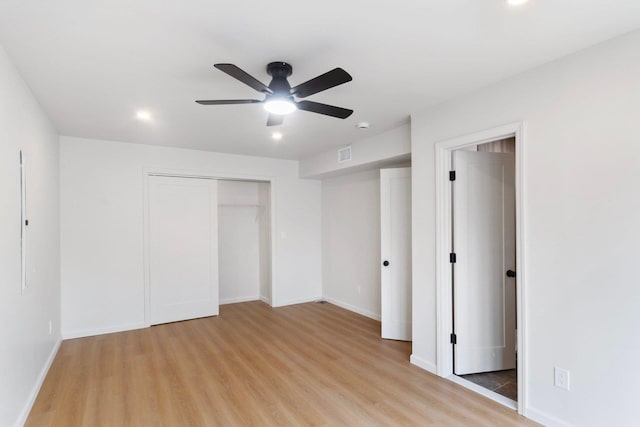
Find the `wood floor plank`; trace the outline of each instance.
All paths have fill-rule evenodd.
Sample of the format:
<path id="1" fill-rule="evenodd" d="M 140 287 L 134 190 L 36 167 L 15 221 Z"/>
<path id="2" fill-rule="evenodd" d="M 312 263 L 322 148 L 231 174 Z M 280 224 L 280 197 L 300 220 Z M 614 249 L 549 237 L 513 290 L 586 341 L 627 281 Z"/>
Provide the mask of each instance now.
<path id="1" fill-rule="evenodd" d="M 27 422 L 27 426 L 385 426 L 391 425 L 422 426 L 537 426 L 513 411 L 446 380 L 437 377 L 409 364 L 411 344 L 380 339 L 380 323 L 329 304 L 304 304 L 274 309 L 259 301 L 220 306 L 220 316 L 156 326 L 138 330 L 64 341 L 42 387 Z"/>

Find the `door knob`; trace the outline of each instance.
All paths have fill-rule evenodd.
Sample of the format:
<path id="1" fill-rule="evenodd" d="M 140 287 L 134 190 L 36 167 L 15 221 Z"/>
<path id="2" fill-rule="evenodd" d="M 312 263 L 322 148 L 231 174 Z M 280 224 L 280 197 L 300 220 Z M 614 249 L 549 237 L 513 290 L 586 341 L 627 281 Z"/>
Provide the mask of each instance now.
<path id="1" fill-rule="evenodd" d="M 515 278 L 516 276 L 516 272 L 512 270 L 508 270 L 506 273 L 506 276 L 511 278 Z"/>
<path id="2" fill-rule="evenodd" d="M 389 264 L 390 264 L 388 260 L 386 260 L 383 262 L 383 266 L 389 266 Z"/>

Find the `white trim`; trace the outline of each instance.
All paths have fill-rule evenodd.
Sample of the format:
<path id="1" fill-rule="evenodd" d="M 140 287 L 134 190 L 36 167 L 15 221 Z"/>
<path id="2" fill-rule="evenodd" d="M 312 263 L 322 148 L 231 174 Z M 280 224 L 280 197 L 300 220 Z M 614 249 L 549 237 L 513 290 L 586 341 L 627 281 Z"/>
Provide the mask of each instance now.
<path id="1" fill-rule="evenodd" d="M 55 343 L 43 367 L 40 372 L 25 404 L 14 425 L 17 426 L 23 426 L 25 423 L 38 395 L 42 385 L 55 358 L 60 347 L 62 340 L 58 339 Z"/>
<path id="2" fill-rule="evenodd" d="M 271 305 L 271 300 L 265 296 L 260 295 L 262 296 L 259 297 L 259 301 L 260 300 L 269 305 Z"/>
<path id="3" fill-rule="evenodd" d="M 552 427 L 573 427 L 573 425 L 569 423 L 559 419 L 549 414 L 534 408 L 528 407 L 526 417 L 545 426 Z"/>
<path id="4" fill-rule="evenodd" d="M 21 206 L 21 227 L 20 234 L 21 256 L 21 295 L 24 295 L 27 287 L 27 225 L 28 220 L 27 211 L 27 188 L 26 155 L 21 149 L 20 152 L 20 174 Z"/>
<path id="5" fill-rule="evenodd" d="M 271 246 L 271 297 L 272 301 L 276 301 L 277 290 L 276 271 L 275 267 L 277 258 L 277 253 L 275 241 L 276 229 L 275 201 L 276 187 L 275 179 L 271 176 L 242 174 L 230 172 L 218 172 L 160 168 L 143 168 L 142 172 L 143 194 L 143 249 L 144 293 L 144 324 L 150 327 L 150 318 L 149 314 L 150 302 L 150 289 L 149 276 L 150 278 L 149 247 L 149 176 L 165 176 L 189 178 L 212 179 L 268 182 L 270 185 L 269 191 L 270 199 L 270 208 L 271 212 L 270 216 L 271 226 L 270 234 Z M 283 303 L 282 305 L 288 305 L 288 303 Z"/>
<path id="6" fill-rule="evenodd" d="M 161 176 L 210 179 L 238 180 L 243 181 L 254 181 L 269 182 L 273 181 L 273 176 L 246 174 L 224 171 L 212 171 L 184 169 L 160 168 L 150 167 L 152 168 L 144 168 L 145 175 L 146 174 Z"/>
<path id="7" fill-rule="evenodd" d="M 64 340 L 71 339 L 87 337 L 106 334 L 127 331 L 145 328 L 150 326 L 144 322 L 136 322 L 132 323 L 108 327 L 91 329 L 84 330 L 68 331 L 62 331 L 62 337 Z"/>
<path id="8" fill-rule="evenodd" d="M 277 304 L 272 304 L 272 307 L 282 307 L 292 305 L 314 302 L 315 302 L 322 299 L 319 295 L 314 297 L 308 297 L 284 301 Z"/>
<path id="9" fill-rule="evenodd" d="M 254 301 L 260 300 L 259 296 L 255 295 L 255 296 L 229 298 L 222 300 L 219 301 L 219 305 L 231 304 L 243 302 Z"/>
<path id="10" fill-rule="evenodd" d="M 411 353 L 410 358 L 410 363 L 419 367 L 433 374 L 437 375 L 437 368 L 436 364 L 433 363 L 419 357 Z"/>
<path id="11" fill-rule="evenodd" d="M 511 136 L 516 137 L 516 270 L 518 274 L 517 286 L 518 362 L 518 413 L 525 415 L 527 404 L 526 386 L 528 378 L 527 360 L 526 309 L 526 298 L 524 254 L 526 248 L 524 232 L 525 228 L 524 165 L 525 142 L 523 122 L 517 122 L 439 142 L 435 146 L 436 196 L 436 247 L 437 349 L 437 374 L 448 379 L 453 373 L 453 350 L 449 341 L 452 328 L 451 269 L 448 259 L 451 246 L 451 196 L 448 172 L 451 168 L 451 151 Z"/>
<path id="12" fill-rule="evenodd" d="M 474 383 L 465 379 L 455 375 L 451 375 L 446 379 L 486 397 L 511 409 L 517 410 L 517 402 L 499 394 Z"/>
<path id="13" fill-rule="evenodd" d="M 381 320 L 380 314 L 375 313 L 358 307 L 354 305 L 347 303 L 331 298 L 327 297 L 323 297 L 323 301 L 324 300 L 329 303 L 345 309 L 377 321 Z"/>
<path id="14" fill-rule="evenodd" d="M 524 181 L 525 171 L 525 164 L 524 160 L 526 147 L 525 140 L 525 126 L 523 122 L 518 125 L 515 130 L 516 144 L 516 269 L 518 276 L 516 283 L 517 288 L 517 333 L 518 363 L 517 367 L 518 389 L 518 411 L 521 415 L 526 416 L 528 404 L 527 398 L 528 368 L 527 337 L 526 333 L 527 329 L 526 279 L 526 267 L 524 262 L 526 249 L 525 238 L 525 185 Z"/>

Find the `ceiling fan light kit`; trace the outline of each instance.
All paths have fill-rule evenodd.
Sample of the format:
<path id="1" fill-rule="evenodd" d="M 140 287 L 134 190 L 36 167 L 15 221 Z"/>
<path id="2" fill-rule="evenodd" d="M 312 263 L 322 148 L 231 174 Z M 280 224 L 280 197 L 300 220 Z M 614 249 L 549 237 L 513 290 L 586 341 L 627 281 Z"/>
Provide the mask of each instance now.
<path id="1" fill-rule="evenodd" d="M 293 101 L 286 99 L 276 98 L 272 98 L 265 101 L 264 106 L 265 110 L 272 114 L 281 115 L 285 115 L 289 114 L 293 112 L 297 109 Z"/>
<path id="2" fill-rule="evenodd" d="M 223 100 L 201 100 L 195 101 L 202 105 L 221 105 L 262 103 L 269 114 L 267 126 L 274 126 L 283 124 L 284 115 L 289 114 L 297 110 L 302 110 L 343 119 L 348 117 L 354 112 L 352 110 L 311 101 L 298 101 L 294 98 L 304 98 L 314 94 L 351 81 L 352 77 L 342 68 L 336 68 L 330 71 L 292 88 L 287 79 L 293 72 L 292 66 L 285 62 L 273 62 L 267 65 L 267 73 L 273 78 L 268 86 L 264 84 L 238 67 L 232 64 L 215 64 L 214 67 L 222 71 L 266 96 L 263 100 L 253 99 Z"/>

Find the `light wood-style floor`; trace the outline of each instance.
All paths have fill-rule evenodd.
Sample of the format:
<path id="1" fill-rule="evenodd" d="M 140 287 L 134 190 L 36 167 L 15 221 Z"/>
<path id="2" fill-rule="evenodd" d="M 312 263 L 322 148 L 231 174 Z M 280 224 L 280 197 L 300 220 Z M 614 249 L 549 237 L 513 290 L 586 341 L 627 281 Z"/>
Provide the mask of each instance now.
<path id="1" fill-rule="evenodd" d="M 379 339 L 380 323 L 328 304 L 312 303 L 273 309 L 260 301 L 221 306 L 220 316 L 162 325 L 135 331 L 64 341 L 45 381 L 27 422 L 28 426 L 278 426 L 328 425 L 333 426 L 413 425 L 418 426 L 519 426 L 536 425 L 515 412 L 448 381 L 427 373 L 409 363 L 410 344 Z"/>

